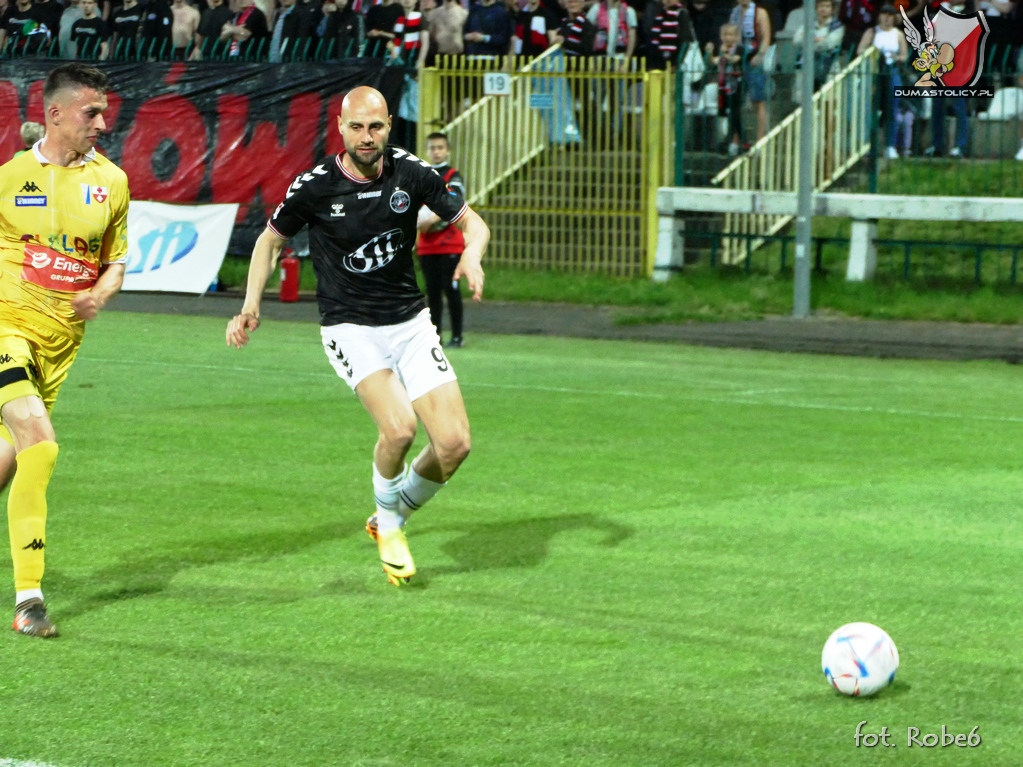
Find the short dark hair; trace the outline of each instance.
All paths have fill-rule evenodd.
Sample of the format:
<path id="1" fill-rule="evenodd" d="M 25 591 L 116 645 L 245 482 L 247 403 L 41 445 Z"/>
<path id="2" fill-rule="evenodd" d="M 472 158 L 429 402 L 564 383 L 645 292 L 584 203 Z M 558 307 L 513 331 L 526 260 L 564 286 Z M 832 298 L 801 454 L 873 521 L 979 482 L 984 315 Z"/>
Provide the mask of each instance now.
<path id="1" fill-rule="evenodd" d="M 46 79 L 43 92 L 44 104 L 49 104 L 58 92 L 70 88 L 90 88 L 102 93 L 106 93 L 109 83 L 107 76 L 97 68 L 78 62 L 72 62 L 54 68 L 49 74 Z"/>
<path id="2" fill-rule="evenodd" d="M 426 137 L 426 141 L 433 140 L 443 140 L 449 144 L 448 137 L 442 132 L 433 132 Z"/>

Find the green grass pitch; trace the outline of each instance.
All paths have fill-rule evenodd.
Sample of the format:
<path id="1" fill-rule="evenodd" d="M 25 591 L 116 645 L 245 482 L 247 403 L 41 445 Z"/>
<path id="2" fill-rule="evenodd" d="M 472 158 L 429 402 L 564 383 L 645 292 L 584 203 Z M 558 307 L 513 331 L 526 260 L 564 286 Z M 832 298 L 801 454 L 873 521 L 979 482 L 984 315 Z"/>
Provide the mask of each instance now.
<path id="1" fill-rule="evenodd" d="M 0 631 L 0 764 L 31 762 L 62 767 L 346 766 L 350 767 L 836 765 L 875 763 L 1017 765 L 1023 732 L 1019 714 L 1021 617 L 1023 385 L 1019 368 L 997 363 L 903 362 L 530 337 L 470 336 L 470 346 L 452 353 L 473 424 L 474 452 L 451 484 L 408 527 L 420 574 L 409 589 L 389 587 L 362 526 L 371 509 L 370 458 L 375 431 L 359 404 L 327 365 L 315 326 L 267 322 L 244 352 L 225 348 L 222 320 L 109 313 L 93 324 L 54 414 L 62 451 L 51 486 L 46 592 L 63 637 L 43 642 Z M 819 666 L 821 646 L 832 629 L 856 619 L 878 623 L 894 637 L 903 660 L 895 685 L 873 699 L 847 699 L 828 689 Z M 942 725 L 952 734 L 978 730 L 977 748 L 907 746 L 908 727 L 940 734 Z M 888 728 L 894 747 L 856 748 L 852 736 L 863 719 L 866 733 Z M 6 552 L 2 598 L 14 604 Z"/>

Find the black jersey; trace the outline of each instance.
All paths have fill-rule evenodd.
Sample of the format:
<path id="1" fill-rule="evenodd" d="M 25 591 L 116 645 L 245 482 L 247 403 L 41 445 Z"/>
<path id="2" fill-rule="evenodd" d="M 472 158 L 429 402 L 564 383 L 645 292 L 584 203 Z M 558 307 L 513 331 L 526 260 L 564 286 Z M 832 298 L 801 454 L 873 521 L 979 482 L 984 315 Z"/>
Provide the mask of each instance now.
<path id="1" fill-rule="evenodd" d="M 113 34 L 117 36 L 117 41 L 123 50 L 134 50 L 134 44 L 138 36 L 139 29 L 144 17 L 144 10 L 137 4 L 130 9 L 119 7 L 113 11 L 111 15 L 110 28 Z"/>
<path id="2" fill-rule="evenodd" d="M 371 179 L 356 178 L 342 167 L 343 152 L 297 177 L 267 225 L 281 238 L 291 238 L 308 224 L 310 253 L 317 279 L 317 295 L 322 325 L 349 323 L 373 326 L 391 325 L 409 320 L 427 306 L 416 280 L 412 251 L 416 240 L 417 211 L 425 204 L 445 221 L 456 222 L 468 209 L 464 201 L 448 192 L 445 182 L 428 164 L 400 148 L 388 146 L 385 151 L 379 176 Z"/>
<path id="3" fill-rule="evenodd" d="M 87 56 L 98 56 L 101 43 L 109 39 L 109 34 L 106 23 L 99 16 L 88 19 L 84 18 L 76 20 L 73 24 L 70 39 L 79 45 L 78 52 Z"/>

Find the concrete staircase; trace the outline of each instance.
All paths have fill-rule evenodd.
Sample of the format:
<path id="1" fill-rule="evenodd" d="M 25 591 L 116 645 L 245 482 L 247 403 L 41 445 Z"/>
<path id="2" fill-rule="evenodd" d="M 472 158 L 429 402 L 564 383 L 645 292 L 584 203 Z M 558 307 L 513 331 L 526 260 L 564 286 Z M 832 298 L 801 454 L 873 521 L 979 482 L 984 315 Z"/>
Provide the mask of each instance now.
<path id="1" fill-rule="evenodd" d="M 555 147 L 547 151 L 491 192 L 486 202 L 476 207 L 492 229 L 490 257 L 499 263 L 526 268 L 551 268 L 628 275 L 640 273 L 643 255 L 643 229 L 644 177 L 641 152 L 633 150 L 596 151 L 578 147 Z"/>

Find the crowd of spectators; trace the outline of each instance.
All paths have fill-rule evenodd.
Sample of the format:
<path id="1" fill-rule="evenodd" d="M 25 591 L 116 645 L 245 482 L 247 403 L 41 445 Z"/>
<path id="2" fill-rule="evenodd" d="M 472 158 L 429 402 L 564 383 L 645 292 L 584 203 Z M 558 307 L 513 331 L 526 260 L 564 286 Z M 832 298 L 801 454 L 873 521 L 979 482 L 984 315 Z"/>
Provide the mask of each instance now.
<path id="1" fill-rule="evenodd" d="M 0 0 L 0 48 L 9 54 L 46 52 L 64 57 L 108 57 L 135 52 L 145 41 L 165 42 L 171 58 L 200 58 L 213 40 L 222 42 L 228 54 L 242 56 L 258 47 L 261 58 L 275 62 L 309 52 L 311 44 L 330 42 L 334 56 L 402 57 L 429 64 L 436 54 L 483 56 L 536 56 L 557 42 L 569 55 L 604 56 L 621 61 L 641 57 L 654 68 L 676 62 L 685 44 L 694 43 L 707 60 L 719 57 L 722 25 L 737 24 L 744 63 L 754 60 L 759 67 L 776 37 L 791 39 L 797 46 L 802 34 L 802 7 L 794 0 L 582 0 L 357 0 Z M 821 56 L 814 73 L 815 81 L 823 81 L 839 50 L 855 50 L 863 37 L 880 23 L 881 0 L 813 0 L 816 10 L 815 46 Z M 961 14 L 983 9 L 991 29 L 990 46 L 1020 46 L 1023 42 L 1023 0 L 899 0 L 893 5 L 921 25 L 925 7 L 933 14 L 943 4 Z"/>
<path id="2" fill-rule="evenodd" d="M 734 154 L 767 131 L 767 102 L 772 96 L 777 42 L 786 42 L 798 71 L 804 12 L 797 0 L 470 0 L 377 0 L 0 0 L 0 53 L 6 57 L 45 54 L 67 58 L 267 60 L 271 62 L 363 56 L 429 66 L 438 54 L 499 58 L 510 54 L 533 58 L 557 44 L 567 57 L 599 57 L 621 68 L 641 58 L 649 69 L 680 64 L 686 55 L 696 55 L 706 73 L 696 85 L 717 84 L 718 114 L 728 121 L 728 151 Z M 895 5 L 881 5 L 882 0 L 806 0 L 815 4 L 813 80 L 819 88 L 850 55 L 872 45 L 879 48 L 887 84 L 911 83 L 913 51 L 905 46 L 902 12 L 922 31 L 925 8 L 932 17 L 942 5 L 959 14 L 983 10 L 991 30 L 988 50 L 1003 50 L 1014 68 L 1023 39 L 1023 0 L 896 0 Z M 906 152 L 916 106 L 885 97 L 883 105 L 888 155 L 893 158 Z M 938 110 L 952 109 L 963 126 L 968 107 L 964 101 L 938 102 Z M 944 153 L 943 121 L 937 122 L 933 151 Z M 954 156 L 965 152 L 965 138 L 960 130 L 949 153 Z M 742 112 L 755 117 L 744 129 Z"/>
<path id="3" fill-rule="evenodd" d="M 608 57 L 620 61 L 643 56 L 652 67 L 675 61 L 683 44 L 698 41 L 701 52 L 708 43 L 718 44 L 720 26 L 735 16 L 736 6 L 751 7 L 751 0 L 585 0 L 578 4 L 565 0 L 404 0 L 0 0 L 0 47 L 8 56 L 43 52 L 67 58 L 137 58 L 141 47 L 155 43 L 162 58 L 201 58 L 213 41 L 221 41 L 228 55 L 244 56 L 259 48 L 261 59 L 278 61 L 309 52 L 309 44 L 331 43 L 334 58 L 349 56 L 421 58 L 426 64 L 437 54 L 483 56 L 536 56 L 557 42 L 571 55 Z M 758 6 L 754 44 L 766 44 L 788 7 L 779 4 Z M 748 23 L 740 24 L 745 41 Z"/>

